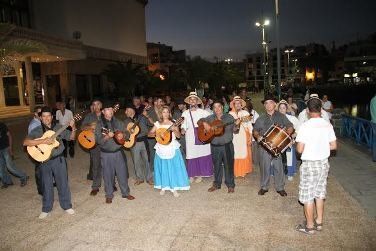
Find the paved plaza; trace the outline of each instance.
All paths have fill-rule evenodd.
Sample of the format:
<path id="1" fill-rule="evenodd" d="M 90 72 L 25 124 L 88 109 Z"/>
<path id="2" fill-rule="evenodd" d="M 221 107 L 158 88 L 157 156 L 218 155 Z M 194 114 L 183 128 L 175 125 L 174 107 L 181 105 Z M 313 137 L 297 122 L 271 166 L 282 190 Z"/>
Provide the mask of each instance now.
<path id="1" fill-rule="evenodd" d="M 27 122 L 23 123 L 18 120 L 8 125 L 15 136 L 16 164 L 30 175 L 30 182 L 26 187 L 20 188 L 18 179 L 14 179 L 15 185 L 0 191 L 0 250 L 189 250 L 300 250 L 304 249 L 337 250 L 376 250 L 375 211 L 375 181 L 376 169 L 368 154 L 360 151 L 341 141 L 337 157 L 331 159 L 332 169 L 329 177 L 327 201 L 325 205 L 325 223 L 323 231 L 313 236 L 307 236 L 294 230 L 294 226 L 304 220 L 302 207 L 298 202 L 298 178 L 286 184 L 287 197 L 281 197 L 271 188 L 265 196 L 258 196 L 259 174 L 258 168 L 244 180 L 236 180 L 236 190 L 234 194 L 227 194 L 227 188 L 211 193 L 206 192 L 213 179 L 207 179 L 199 184 L 193 184 L 190 191 L 181 193 L 180 198 L 174 198 L 170 192 L 161 197 L 158 191 L 146 184 L 135 187 L 133 183 L 133 167 L 130 163 L 130 154 L 126 151 L 131 177 L 129 181 L 132 195 L 137 199 L 133 201 L 123 200 L 117 191 L 112 204 L 105 204 L 103 188 L 96 197 L 89 196 L 91 183 L 86 178 L 89 162 L 89 155 L 77 147 L 77 153 L 74 159 L 68 159 L 68 171 L 73 204 L 76 214 L 72 216 L 65 213 L 59 206 L 56 192 L 54 208 L 50 216 L 43 221 L 37 218 L 41 210 L 41 197 L 37 195 L 34 177 L 34 168 L 21 146 Z M 350 173 L 354 179 L 364 179 L 348 185 L 341 185 L 352 178 L 345 176 L 346 172 Z"/>

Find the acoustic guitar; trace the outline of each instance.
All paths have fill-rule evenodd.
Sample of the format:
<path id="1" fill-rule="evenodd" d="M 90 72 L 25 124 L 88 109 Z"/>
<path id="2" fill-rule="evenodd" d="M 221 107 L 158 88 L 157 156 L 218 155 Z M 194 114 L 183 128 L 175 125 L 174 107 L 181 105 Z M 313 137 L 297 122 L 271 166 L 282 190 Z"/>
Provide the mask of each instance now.
<path id="1" fill-rule="evenodd" d="M 78 141 L 81 146 L 86 149 L 90 149 L 94 147 L 96 145 L 95 136 L 95 129 L 96 123 L 92 123 L 91 126 L 91 128 L 86 130 L 82 130 L 78 136 Z M 120 106 L 121 105 L 117 104 L 113 106 L 114 113 L 115 113 L 119 110 Z"/>
<path id="2" fill-rule="evenodd" d="M 27 146 L 27 151 L 30 156 L 35 160 L 39 162 L 44 162 L 50 159 L 53 149 L 58 147 L 61 144 L 55 139 L 69 126 L 69 122 L 67 124 L 63 126 L 57 131 L 49 130 L 45 132 L 42 136 L 42 137 L 36 139 L 43 139 L 50 138 L 54 139 L 53 143 L 51 144 L 41 144 L 33 146 Z M 82 114 L 86 111 L 82 111 L 74 116 L 73 121 L 78 121 L 82 119 Z"/>
<path id="3" fill-rule="evenodd" d="M 155 137 L 157 142 L 163 145 L 168 145 L 172 140 L 172 127 L 177 126 L 178 126 L 184 121 L 184 117 L 182 117 L 178 119 L 168 128 L 160 128 L 156 130 L 156 135 Z"/>
<path id="4" fill-rule="evenodd" d="M 219 120 L 215 120 L 209 123 L 207 123 L 211 126 L 211 130 L 207 131 L 204 127 L 203 123 L 198 124 L 198 137 L 201 142 L 206 143 L 210 143 L 213 139 L 215 137 L 222 136 L 224 133 L 226 125 L 227 126 L 233 124 L 236 120 L 232 121 L 234 122 L 223 123 L 223 121 Z M 241 121 L 242 122 L 247 122 L 252 120 L 252 116 L 250 114 L 249 116 L 245 116 L 237 119 Z"/>
<path id="5" fill-rule="evenodd" d="M 124 142 L 123 145 L 125 148 L 129 148 L 133 147 L 136 141 L 137 140 L 135 140 L 137 136 L 140 132 L 139 122 L 137 119 L 134 123 L 132 122 L 128 123 L 127 127 L 126 128 L 126 132 L 128 132 L 127 138 Z"/>

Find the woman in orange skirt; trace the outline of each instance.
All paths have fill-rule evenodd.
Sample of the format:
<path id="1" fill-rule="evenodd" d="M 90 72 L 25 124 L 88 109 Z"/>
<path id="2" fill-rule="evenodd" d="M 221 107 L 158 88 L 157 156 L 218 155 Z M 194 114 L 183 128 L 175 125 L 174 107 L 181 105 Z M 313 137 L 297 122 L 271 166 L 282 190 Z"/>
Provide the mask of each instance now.
<path id="1" fill-rule="evenodd" d="M 238 134 L 234 134 L 233 140 L 234 148 L 234 177 L 245 177 L 247 174 L 252 172 L 252 152 L 251 148 L 252 142 L 252 129 L 253 129 L 249 113 L 244 109 L 246 106 L 246 102 L 238 96 L 235 96 L 233 100 L 230 104 L 231 110 L 229 113 L 231 115 L 236 119 L 242 119 L 239 132 Z"/>

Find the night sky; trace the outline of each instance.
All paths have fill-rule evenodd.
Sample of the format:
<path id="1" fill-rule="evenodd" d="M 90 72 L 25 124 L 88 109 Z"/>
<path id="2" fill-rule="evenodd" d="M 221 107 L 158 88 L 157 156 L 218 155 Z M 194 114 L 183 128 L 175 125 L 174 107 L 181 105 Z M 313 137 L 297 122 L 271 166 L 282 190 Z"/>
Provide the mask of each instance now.
<path id="1" fill-rule="evenodd" d="M 271 47 L 275 47 L 274 0 L 149 0 L 146 10 L 146 29 L 148 42 L 159 42 L 171 45 L 176 49 L 186 49 L 189 55 L 200 55 L 209 59 L 215 56 L 239 59 L 243 58 L 245 53 L 261 51 L 261 30 L 254 25 L 257 20 L 261 20 L 263 15 L 270 18 L 271 24 L 268 29 L 268 35 L 271 42 Z M 280 36 L 281 46 L 288 45 L 302 45 L 312 42 L 322 43 L 329 47 L 334 39 L 338 45 L 364 37 L 369 34 L 376 31 L 376 0 L 280 0 Z"/>

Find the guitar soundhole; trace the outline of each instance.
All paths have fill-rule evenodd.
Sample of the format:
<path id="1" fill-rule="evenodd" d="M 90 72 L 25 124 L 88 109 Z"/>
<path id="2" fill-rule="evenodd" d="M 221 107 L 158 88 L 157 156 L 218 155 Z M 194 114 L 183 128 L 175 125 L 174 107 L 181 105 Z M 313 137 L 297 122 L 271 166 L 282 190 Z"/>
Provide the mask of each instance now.
<path id="1" fill-rule="evenodd" d="M 84 138 L 89 142 L 91 142 L 91 141 L 85 134 Z"/>
<path id="2" fill-rule="evenodd" d="M 44 152 L 37 146 L 34 147 L 37 148 L 40 153 L 44 154 Z"/>

